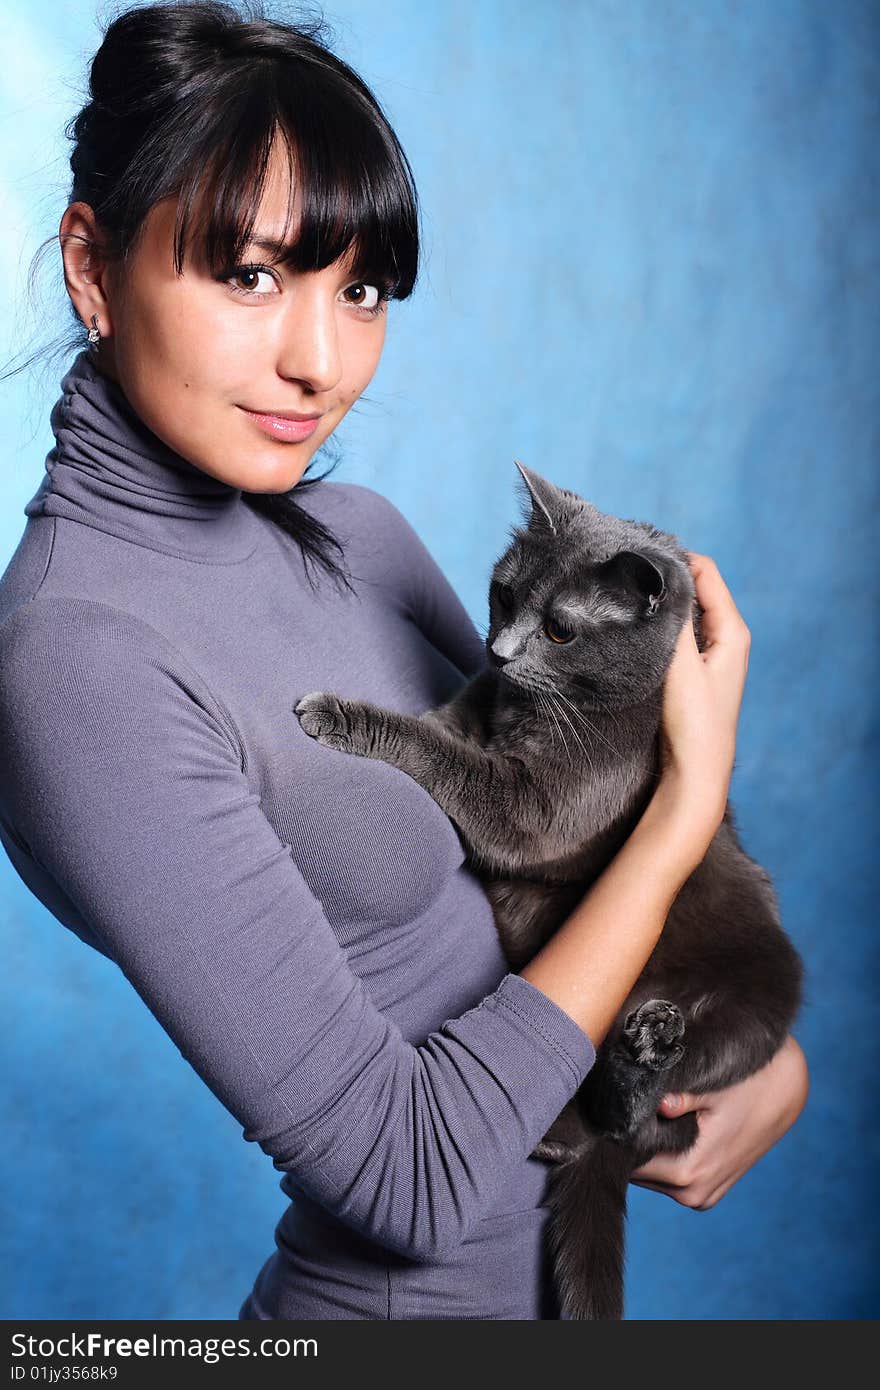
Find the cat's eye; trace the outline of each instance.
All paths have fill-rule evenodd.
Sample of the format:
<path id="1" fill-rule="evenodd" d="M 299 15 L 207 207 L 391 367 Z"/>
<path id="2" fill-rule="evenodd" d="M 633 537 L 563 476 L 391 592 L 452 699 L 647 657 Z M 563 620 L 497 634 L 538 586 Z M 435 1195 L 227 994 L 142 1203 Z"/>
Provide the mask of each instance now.
<path id="1" fill-rule="evenodd" d="M 513 589 L 507 584 L 499 583 L 495 585 L 495 592 L 496 598 L 500 606 L 504 610 L 508 610 L 512 608 L 514 601 Z"/>
<path id="2" fill-rule="evenodd" d="M 558 644 L 565 644 L 573 640 L 575 633 L 550 618 L 544 622 L 543 630 L 546 636 L 552 641 Z"/>

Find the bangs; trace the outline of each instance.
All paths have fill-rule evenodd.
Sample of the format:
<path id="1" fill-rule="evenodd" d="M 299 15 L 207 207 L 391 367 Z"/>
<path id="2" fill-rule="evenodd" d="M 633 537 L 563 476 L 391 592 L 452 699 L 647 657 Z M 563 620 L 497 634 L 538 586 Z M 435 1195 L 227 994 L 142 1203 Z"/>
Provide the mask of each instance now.
<path id="1" fill-rule="evenodd" d="M 411 168 L 394 134 L 376 105 L 325 67 L 298 63 L 293 71 L 284 64 L 266 63 L 262 71 L 234 93 L 225 92 L 223 105 L 198 114 L 195 131 L 189 121 L 186 168 L 180 180 L 174 242 L 175 267 L 180 275 L 187 249 L 197 240 L 212 273 L 219 276 L 240 262 L 251 239 L 274 147 L 285 153 L 290 183 L 286 219 L 280 238 L 260 244 L 272 264 L 283 264 L 300 273 L 321 270 L 348 256 L 352 274 L 381 287 L 385 297 L 404 300 L 413 292 L 418 268 L 418 202 Z M 298 194 L 302 210 L 294 236 L 289 235 L 295 222 L 294 201 Z"/>

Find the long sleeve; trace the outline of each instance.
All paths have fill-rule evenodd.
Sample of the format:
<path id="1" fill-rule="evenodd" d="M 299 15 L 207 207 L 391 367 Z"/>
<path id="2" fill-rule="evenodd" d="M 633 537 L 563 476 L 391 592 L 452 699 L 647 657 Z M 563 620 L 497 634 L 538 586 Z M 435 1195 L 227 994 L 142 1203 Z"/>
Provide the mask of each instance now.
<path id="1" fill-rule="evenodd" d="M 584 1078 L 595 1058 L 590 1040 L 568 1015 L 522 977 L 510 973 L 481 1003 L 413 1047 L 377 1008 L 349 964 L 322 909 L 248 783 L 243 749 L 229 713 L 165 638 L 137 618 L 94 600 L 41 596 L 18 609 L 0 629 L 0 813 L 13 835 L 56 882 L 199 1075 L 266 1153 L 308 1194 L 365 1236 L 414 1258 L 431 1258 L 455 1246 L 486 1210 L 513 1165 L 521 1163 Z"/>

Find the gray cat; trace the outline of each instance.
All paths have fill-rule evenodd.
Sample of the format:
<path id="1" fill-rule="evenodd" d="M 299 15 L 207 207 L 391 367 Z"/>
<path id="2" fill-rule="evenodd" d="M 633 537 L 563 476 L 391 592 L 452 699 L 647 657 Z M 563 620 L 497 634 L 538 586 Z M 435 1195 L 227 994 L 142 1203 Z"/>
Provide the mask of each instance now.
<path id="1" fill-rule="evenodd" d="M 486 666 L 443 706 L 415 717 L 321 691 L 307 694 L 294 707 L 305 732 L 329 747 L 389 762 L 414 778 L 452 819 L 490 898 L 502 945 L 514 970 L 525 964 L 570 913 L 634 828 L 652 795 L 660 770 L 659 740 L 664 680 L 683 623 L 691 620 L 700 646 L 699 611 L 686 553 L 675 537 L 644 523 L 616 518 L 518 464 L 532 503 L 527 525 L 512 529 L 512 541 L 493 569 Z M 677 895 L 658 944 L 608 1034 L 583 1085 L 533 1152 L 554 1165 L 548 1183 L 549 1237 L 563 1318 L 616 1319 L 623 1317 L 623 1236 L 628 1182 L 634 1169 L 659 1151 L 684 1152 L 698 1136 L 695 1114 L 665 1120 L 655 1113 L 665 1091 L 700 1093 L 728 1086 L 764 1067 L 785 1040 L 800 1003 L 802 966 L 783 928 L 769 875 L 741 848 L 730 805 L 705 857 Z"/>

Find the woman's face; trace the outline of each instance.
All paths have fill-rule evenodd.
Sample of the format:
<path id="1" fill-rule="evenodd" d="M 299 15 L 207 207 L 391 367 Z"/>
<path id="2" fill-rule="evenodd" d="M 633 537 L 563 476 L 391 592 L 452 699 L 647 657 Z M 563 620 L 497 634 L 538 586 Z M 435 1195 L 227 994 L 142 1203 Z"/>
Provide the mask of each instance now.
<path id="1" fill-rule="evenodd" d="M 180 278 L 174 273 L 172 245 L 177 198 L 170 197 L 151 208 L 141 244 L 126 265 L 107 264 L 98 274 L 72 250 L 65 249 L 65 270 L 70 297 L 87 325 L 95 311 L 102 336 L 98 365 L 119 383 L 138 415 L 166 444 L 209 475 L 245 491 L 279 493 L 297 484 L 312 457 L 368 385 L 378 364 L 385 336 L 386 308 L 375 288 L 358 281 L 341 261 L 319 272 L 298 274 L 279 264 L 265 271 L 240 271 L 223 282 L 214 279 L 207 267 L 187 257 Z M 252 238 L 281 236 L 287 208 L 287 165 L 275 158 L 271 163 Z M 320 414 L 315 430 L 308 438 L 291 439 L 260 427 L 245 411 Z M 60 231 L 81 229 L 77 219 L 88 205 L 79 203 L 66 210 Z M 241 264 L 266 262 L 267 253 L 253 244 L 244 248 Z M 76 239 L 61 241 L 66 249 L 78 246 Z"/>

